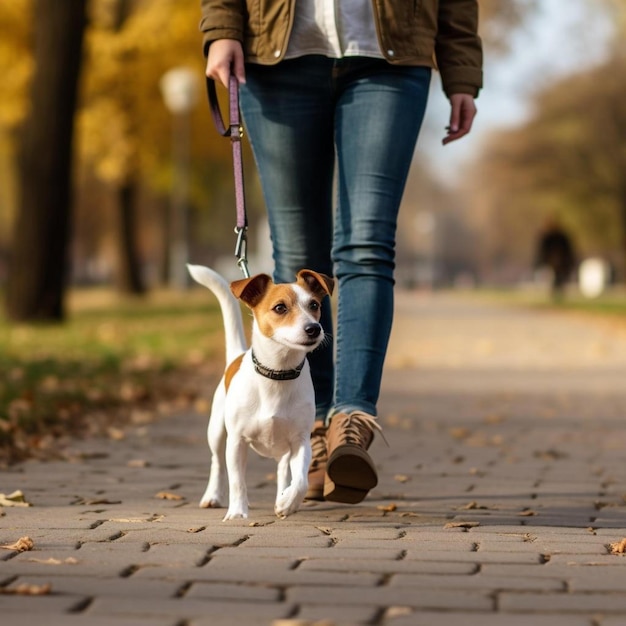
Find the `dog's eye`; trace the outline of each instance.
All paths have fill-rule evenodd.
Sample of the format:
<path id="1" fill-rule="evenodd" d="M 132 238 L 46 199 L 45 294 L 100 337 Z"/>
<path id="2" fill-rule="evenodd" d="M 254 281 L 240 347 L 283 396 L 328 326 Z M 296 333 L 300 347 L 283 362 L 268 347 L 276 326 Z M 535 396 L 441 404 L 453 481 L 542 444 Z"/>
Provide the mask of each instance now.
<path id="1" fill-rule="evenodd" d="M 288 311 L 287 306 L 283 303 L 279 303 L 273 307 L 273 311 L 277 314 L 279 315 L 283 315 Z"/>
<path id="2" fill-rule="evenodd" d="M 315 301 L 311 301 L 309 305 L 309 308 L 310 310 L 315 312 L 319 310 L 320 306 L 319 302 Z"/>

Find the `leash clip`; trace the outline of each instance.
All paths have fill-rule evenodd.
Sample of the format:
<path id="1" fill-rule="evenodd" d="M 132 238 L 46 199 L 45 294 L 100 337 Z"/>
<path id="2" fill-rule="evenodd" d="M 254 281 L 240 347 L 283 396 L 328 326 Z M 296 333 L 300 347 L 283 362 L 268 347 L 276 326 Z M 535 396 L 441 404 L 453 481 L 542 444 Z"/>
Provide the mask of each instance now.
<path id="1" fill-rule="evenodd" d="M 237 259 L 237 264 L 242 272 L 245 279 L 250 277 L 247 256 L 247 226 L 243 227 L 235 227 L 235 233 L 237 234 L 237 238 L 235 251 L 235 255 Z"/>

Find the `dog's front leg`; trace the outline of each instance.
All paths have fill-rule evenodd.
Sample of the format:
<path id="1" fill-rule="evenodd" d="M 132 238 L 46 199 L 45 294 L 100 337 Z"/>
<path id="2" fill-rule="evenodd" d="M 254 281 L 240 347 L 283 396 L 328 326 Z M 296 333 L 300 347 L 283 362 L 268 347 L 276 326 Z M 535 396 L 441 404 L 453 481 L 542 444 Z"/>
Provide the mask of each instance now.
<path id="1" fill-rule="evenodd" d="M 293 451 L 281 458 L 279 465 L 278 476 L 280 476 L 281 463 L 288 461 L 291 478 L 291 484 L 283 490 L 278 491 L 275 507 L 275 512 L 278 517 L 283 518 L 297 511 L 305 496 L 308 485 L 308 470 L 311 459 L 311 450 L 310 437 L 304 439 L 295 443 Z M 285 476 L 288 470 L 285 466 Z"/>
<path id="2" fill-rule="evenodd" d="M 291 456 L 291 450 L 278 459 L 277 472 L 277 501 L 289 485 L 289 464 Z"/>
<path id="3" fill-rule="evenodd" d="M 248 516 L 248 503 L 246 483 L 246 469 L 248 448 L 248 444 L 234 433 L 229 433 L 227 439 L 226 458 L 229 486 L 229 505 L 227 513 L 223 520 L 224 521 L 235 519 L 246 519 Z"/>

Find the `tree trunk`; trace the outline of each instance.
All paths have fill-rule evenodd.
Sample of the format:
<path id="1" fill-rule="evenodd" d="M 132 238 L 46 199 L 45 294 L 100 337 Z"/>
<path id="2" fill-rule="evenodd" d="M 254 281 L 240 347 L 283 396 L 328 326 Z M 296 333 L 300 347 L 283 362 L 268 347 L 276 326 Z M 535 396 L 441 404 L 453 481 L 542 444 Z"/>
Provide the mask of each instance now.
<path id="1" fill-rule="evenodd" d="M 130 181 L 121 186 L 117 193 L 117 197 L 119 205 L 119 246 L 118 287 L 120 291 L 139 296 L 145 292 L 145 287 L 142 279 L 140 263 L 136 239 L 136 196 L 137 186 L 134 181 Z"/>
<path id="2" fill-rule="evenodd" d="M 118 254 L 117 281 L 118 289 L 125 293 L 136 295 L 143 295 L 146 290 L 141 270 L 140 257 L 137 244 L 137 178 L 135 168 L 137 164 L 131 163 L 131 168 L 126 174 L 125 180 L 117 190 L 118 234 Z M 120 100 L 123 105 L 124 114 L 128 117 L 128 132 L 132 135 L 136 135 L 138 123 L 130 95 L 130 77 L 126 76 L 127 80 L 123 81 L 120 94 Z M 132 2 L 128 0 L 118 0 L 115 9 L 114 29 L 119 33 L 132 11 Z M 136 140 L 131 136 L 131 141 Z"/>
<path id="3" fill-rule="evenodd" d="M 64 316 L 63 302 L 68 270 L 68 245 L 71 220 L 72 152 L 74 122 L 84 29 L 86 0 L 65 0 L 57 2 L 34 0 L 35 44 L 35 69 L 32 88 L 32 110 L 24 127 L 18 168 L 20 199 L 14 229 L 7 287 L 7 311 L 10 318 L 20 321 L 43 320 L 61 320 Z"/>

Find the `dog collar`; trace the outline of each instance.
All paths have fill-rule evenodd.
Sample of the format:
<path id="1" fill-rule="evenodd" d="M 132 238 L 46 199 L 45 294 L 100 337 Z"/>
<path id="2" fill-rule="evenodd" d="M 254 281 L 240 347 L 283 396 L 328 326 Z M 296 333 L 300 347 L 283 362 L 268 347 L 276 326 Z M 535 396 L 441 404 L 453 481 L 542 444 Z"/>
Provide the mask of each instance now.
<path id="1" fill-rule="evenodd" d="M 272 380 L 281 381 L 292 380 L 297 379 L 300 375 L 305 363 L 305 358 L 295 369 L 283 370 L 274 370 L 266 367 L 259 362 L 253 351 L 251 355 L 255 370 L 258 374 Z"/>

